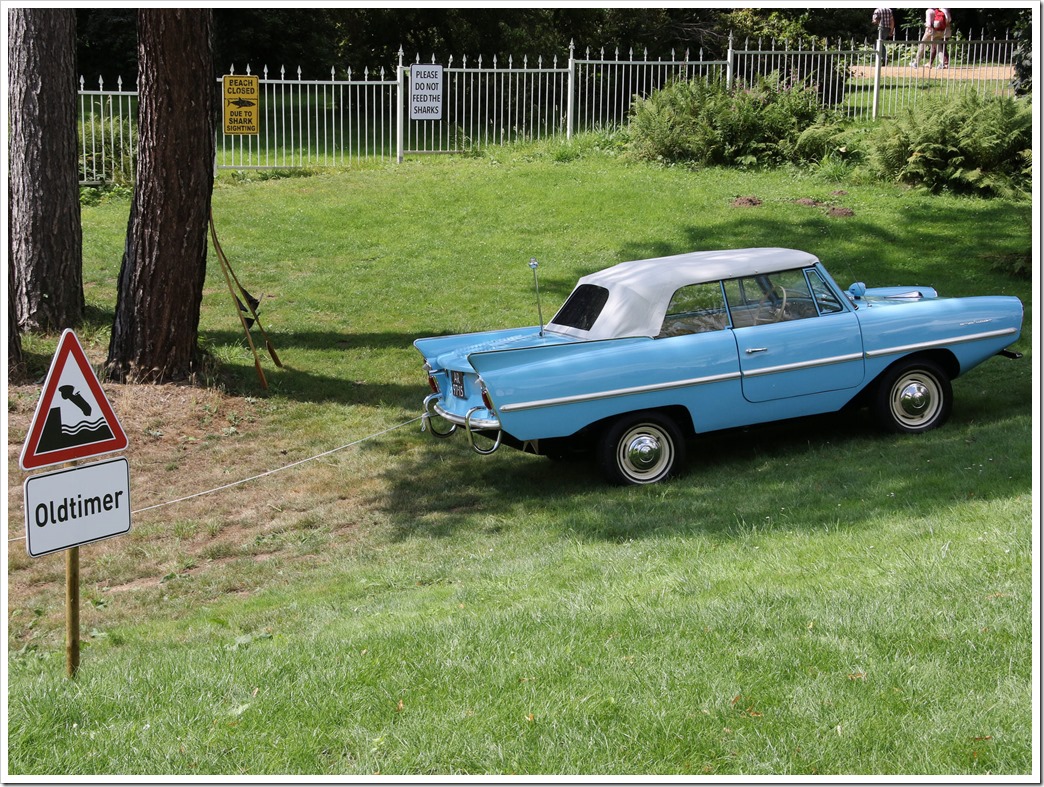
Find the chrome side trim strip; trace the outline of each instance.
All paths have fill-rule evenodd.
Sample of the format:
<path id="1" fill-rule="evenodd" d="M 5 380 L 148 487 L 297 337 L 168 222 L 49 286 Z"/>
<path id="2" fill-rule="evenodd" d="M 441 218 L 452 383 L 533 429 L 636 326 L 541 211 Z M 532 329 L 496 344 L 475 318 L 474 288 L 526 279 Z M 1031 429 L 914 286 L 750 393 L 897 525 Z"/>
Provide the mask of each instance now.
<path id="1" fill-rule="evenodd" d="M 881 349 L 866 352 L 866 358 L 874 358 L 894 354 L 934 348 L 951 344 L 964 343 L 1011 335 L 1017 333 L 1016 327 L 997 330 L 964 336 Z"/>
<path id="2" fill-rule="evenodd" d="M 548 407 L 567 404 L 572 404 L 636 394 L 669 390 L 735 379 L 739 379 L 741 375 L 738 371 L 730 373 L 650 385 L 616 389 L 594 393 L 502 405 L 497 408 L 502 412 L 511 412 Z"/>
<path id="3" fill-rule="evenodd" d="M 863 359 L 863 353 L 859 352 L 825 359 L 819 359 L 796 363 L 763 368 L 752 370 L 745 372 L 745 377 L 754 377 L 764 375 L 831 365 L 841 363 L 849 362 Z"/>

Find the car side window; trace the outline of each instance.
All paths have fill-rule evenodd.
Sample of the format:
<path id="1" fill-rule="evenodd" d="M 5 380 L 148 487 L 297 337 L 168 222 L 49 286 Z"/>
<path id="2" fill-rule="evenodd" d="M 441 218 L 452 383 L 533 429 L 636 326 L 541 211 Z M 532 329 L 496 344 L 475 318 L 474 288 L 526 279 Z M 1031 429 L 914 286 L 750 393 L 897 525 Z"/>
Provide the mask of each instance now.
<path id="1" fill-rule="evenodd" d="M 726 281 L 725 290 L 733 325 L 737 328 L 763 324 L 811 318 L 819 315 L 810 287 L 802 269 L 763 274 Z"/>
<path id="2" fill-rule="evenodd" d="M 728 326 L 728 317 L 721 285 L 718 281 L 684 286 L 675 292 L 668 307 L 660 332 L 656 338 L 662 338 L 722 330 Z"/>
<path id="3" fill-rule="evenodd" d="M 830 288 L 817 270 L 809 268 L 806 272 L 817 307 L 820 314 L 831 314 L 844 311 L 844 307 L 836 295 Z"/>

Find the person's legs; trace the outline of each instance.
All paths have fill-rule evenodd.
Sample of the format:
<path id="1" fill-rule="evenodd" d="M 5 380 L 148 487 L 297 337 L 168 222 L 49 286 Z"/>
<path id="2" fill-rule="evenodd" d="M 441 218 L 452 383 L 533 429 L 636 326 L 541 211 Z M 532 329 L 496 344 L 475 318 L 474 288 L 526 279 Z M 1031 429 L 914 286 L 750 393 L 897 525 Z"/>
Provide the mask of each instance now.
<path id="1" fill-rule="evenodd" d="M 930 29 L 926 29 L 924 34 L 918 47 L 916 57 L 912 64 L 916 68 L 920 62 L 922 62 L 925 52 L 926 44 L 932 40 L 932 32 Z"/>

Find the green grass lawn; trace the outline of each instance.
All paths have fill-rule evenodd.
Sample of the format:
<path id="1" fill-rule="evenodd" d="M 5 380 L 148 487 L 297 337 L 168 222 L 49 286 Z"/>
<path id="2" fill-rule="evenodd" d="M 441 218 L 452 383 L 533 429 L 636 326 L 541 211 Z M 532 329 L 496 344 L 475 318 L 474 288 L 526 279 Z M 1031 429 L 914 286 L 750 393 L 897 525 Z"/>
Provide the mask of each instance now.
<path id="1" fill-rule="evenodd" d="M 76 679 L 64 677 L 62 556 L 30 560 L 19 542 L 8 543 L 8 767 L 11 774 L 274 775 L 331 774 L 1026 775 L 1034 769 L 1033 308 L 1031 285 L 993 267 L 1031 247 L 1030 204 L 940 196 L 802 171 L 752 172 L 640 166 L 586 149 L 581 141 L 282 178 L 220 176 L 213 201 L 220 242 L 246 288 L 263 297 L 261 316 L 286 368 L 262 358 L 270 389 L 262 392 L 218 266 L 208 269 L 200 338 L 213 357 L 205 376 L 223 392 L 221 403 L 189 393 L 203 437 L 182 436 L 160 416 L 128 436 L 135 508 L 164 503 L 393 430 L 312 462 L 213 495 L 139 513 L 129 535 L 81 549 L 83 656 Z M 918 437 L 882 436 L 864 414 L 815 418 L 700 438 L 682 477 L 655 487 L 609 488 L 587 462 L 556 462 L 504 450 L 488 458 L 471 454 L 462 438 L 435 442 L 412 422 L 427 391 L 414 338 L 537 323 L 529 258 L 539 259 L 544 316 L 554 313 L 580 275 L 624 260 L 693 250 L 766 245 L 801 248 L 820 256 L 841 285 L 927 284 L 947 295 L 1014 294 L 1027 305 L 1020 362 L 996 358 L 954 382 L 955 407 L 946 427 Z M 105 357 L 129 202 L 112 200 L 84 209 L 85 278 L 91 320 L 78 333 L 93 360 Z M 45 369 L 58 337 L 25 338 L 34 368 Z M 9 391 L 8 418 L 26 420 L 33 390 Z M 9 458 L 9 487 L 17 503 L 22 475 Z M 9 443 L 19 447 L 25 433 L 12 426 Z M 735 207 L 738 197 L 756 197 L 760 205 Z M 17 507 L 8 534 L 22 534 Z"/>

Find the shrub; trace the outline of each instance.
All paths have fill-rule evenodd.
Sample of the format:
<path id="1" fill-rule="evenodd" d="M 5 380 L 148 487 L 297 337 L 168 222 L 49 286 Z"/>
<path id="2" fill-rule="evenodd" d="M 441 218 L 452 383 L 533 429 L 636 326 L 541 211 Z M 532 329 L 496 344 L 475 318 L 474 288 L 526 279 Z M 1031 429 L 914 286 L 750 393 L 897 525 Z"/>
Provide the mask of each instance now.
<path id="1" fill-rule="evenodd" d="M 757 77 L 749 86 L 742 84 L 730 92 L 721 80 L 702 79 L 674 82 L 634 104 L 631 120 L 631 152 L 640 159 L 660 161 L 667 163 L 683 162 L 701 165 L 756 165 L 776 164 L 794 160 L 801 131 L 813 123 L 821 113 L 814 89 L 782 83 L 777 73 L 766 77 Z"/>
<path id="2" fill-rule="evenodd" d="M 77 131 L 77 144 L 80 154 L 80 182 L 126 185 L 134 182 L 134 158 L 138 143 L 136 125 L 129 119 L 118 120 L 107 114 L 91 114 L 79 121 Z"/>
<path id="3" fill-rule="evenodd" d="M 944 189 L 960 193 L 976 193 L 984 196 L 1009 195 L 1027 190 L 1031 183 L 1032 153 L 1032 111 L 1028 103 L 1009 98 L 995 97 L 985 98 L 969 93 L 958 100 L 923 102 L 893 122 L 884 124 L 871 135 L 868 143 L 871 166 L 879 176 L 938 192 Z"/>

